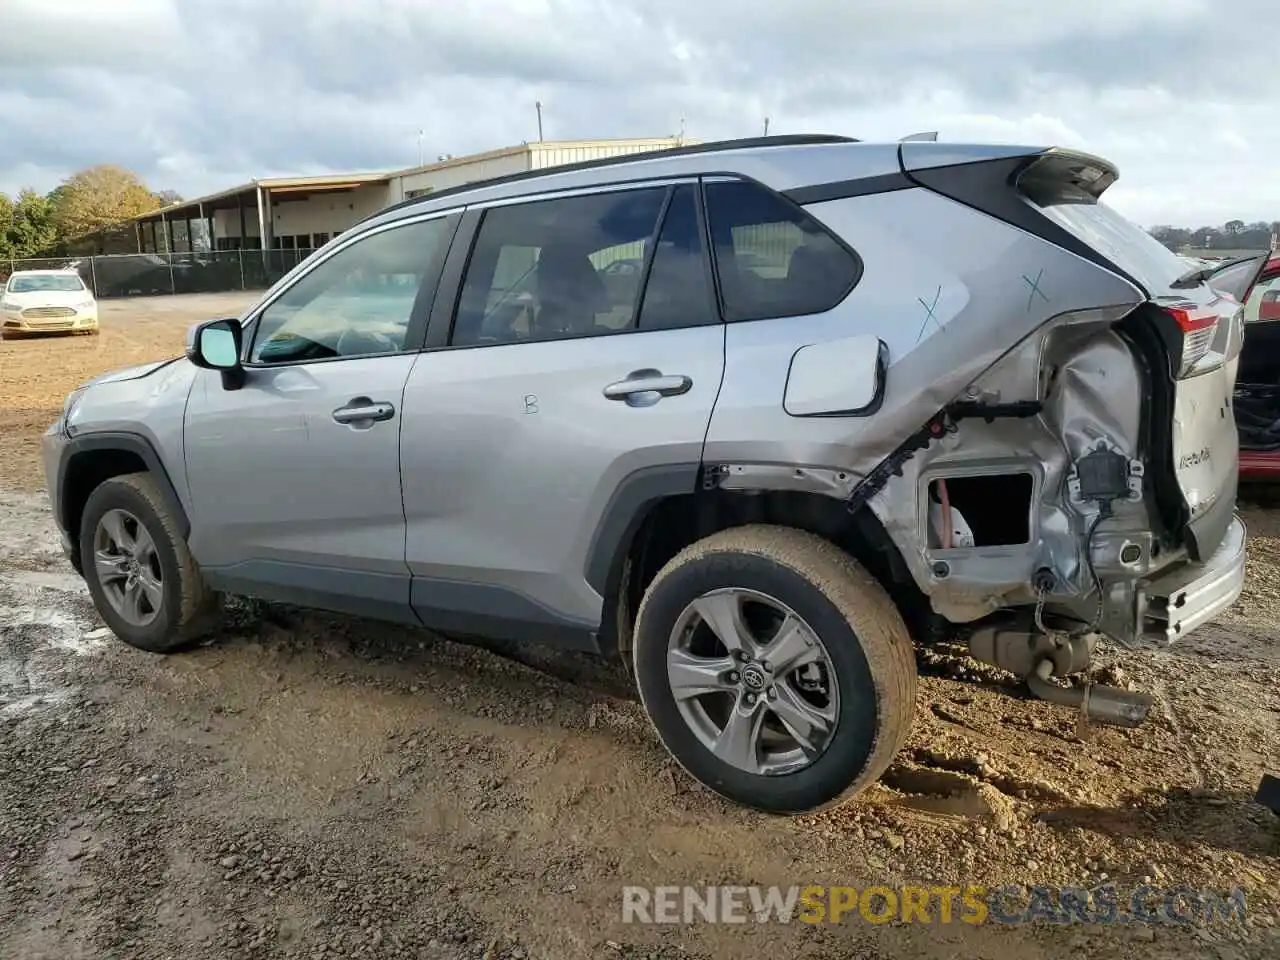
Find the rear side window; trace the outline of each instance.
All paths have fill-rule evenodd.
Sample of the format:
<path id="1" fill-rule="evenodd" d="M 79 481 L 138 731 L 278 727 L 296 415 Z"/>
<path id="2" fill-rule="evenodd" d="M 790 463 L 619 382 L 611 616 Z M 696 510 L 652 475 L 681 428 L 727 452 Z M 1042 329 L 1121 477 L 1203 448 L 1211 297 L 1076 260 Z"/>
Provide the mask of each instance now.
<path id="1" fill-rule="evenodd" d="M 757 184 L 725 181 L 706 184 L 705 191 L 708 215 L 725 316 L 730 322 L 802 315 L 827 311 L 839 303 L 855 285 L 861 273 L 861 262 L 820 224 L 801 209 Z"/>
<path id="2" fill-rule="evenodd" d="M 643 266 L 657 229 L 668 190 L 660 187 L 544 200 L 489 209 L 484 215 L 464 279 L 450 343 L 457 346 L 534 341 L 609 334 L 635 329 L 636 300 Z"/>

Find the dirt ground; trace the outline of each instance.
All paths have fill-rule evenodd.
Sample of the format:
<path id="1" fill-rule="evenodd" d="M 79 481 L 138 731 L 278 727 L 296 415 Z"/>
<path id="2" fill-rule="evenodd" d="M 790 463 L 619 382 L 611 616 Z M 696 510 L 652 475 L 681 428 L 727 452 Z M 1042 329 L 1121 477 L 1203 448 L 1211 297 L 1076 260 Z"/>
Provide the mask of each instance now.
<path id="1" fill-rule="evenodd" d="M 99 301 L 100 334 L 96 336 L 28 336 L 0 339 L 0 456 L 0 488 L 34 490 L 44 487 L 38 457 L 39 437 L 58 414 L 67 394 L 86 379 L 102 372 L 182 354 L 186 329 L 193 323 L 213 318 L 239 315 L 256 300 L 255 293 L 226 293 Z"/>
<path id="2" fill-rule="evenodd" d="M 108 634 L 58 550 L 35 456 L 37 439 L 72 386 L 98 371 L 176 353 L 188 321 L 239 312 L 231 296 L 104 303 L 101 337 L 0 342 L 0 958 L 549 958 L 803 957 L 817 958 L 1274 958 L 1280 955 L 1280 821 L 1249 801 L 1263 771 L 1280 769 L 1280 510 L 1245 506 L 1251 537 L 1247 591 L 1231 612 L 1169 651 L 1104 656 L 1101 676 L 1157 695 L 1153 717 L 1139 730 L 1081 729 L 1070 710 L 1027 699 L 1013 680 L 948 650 L 922 653 L 916 728 L 885 780 L 846 808 L 788 821 L 729 806 L 693 783 L 664 755 L 622 673 L 595 661 L 528 650 L 523 663 L 407 629 L 238 599 L 229 603 L 225 630 L 200 650 L 164 659 L 129 649 Z M 622 886 L 682 884 L 1088 886 L 1114 883 L 1125 897 L 1137 885 L 1246 890 L 1246 918 L 1203 924 L 1031 924 L 869 923 L 854 914 L 839 924 L 639 925 L 621 922 Z"/>

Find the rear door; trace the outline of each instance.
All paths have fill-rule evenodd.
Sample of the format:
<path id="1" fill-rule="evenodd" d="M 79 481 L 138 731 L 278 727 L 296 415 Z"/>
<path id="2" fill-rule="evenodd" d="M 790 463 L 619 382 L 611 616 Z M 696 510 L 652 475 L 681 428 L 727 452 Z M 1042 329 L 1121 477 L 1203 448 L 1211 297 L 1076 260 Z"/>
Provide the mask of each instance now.
<path id="1" fill-rule="evenodd" d="M 427 348 L 409 377 L 404 398 L 402 461 L 408 557 L 415 609 L 428 626 L 521 639 L 534 638 L 590 646 L 599 627 L 606 579 L 629 520 L 654 496 L 694 492 L 705 436 L 723 373 L 724 336 L 712 291 L 696 183 L 675 181 L 573 193 L 470 211 L 445 273 L 460 276 L 460 297 L 433 315 Z M 468 257 L 461 234 L 476 229 Z"/>

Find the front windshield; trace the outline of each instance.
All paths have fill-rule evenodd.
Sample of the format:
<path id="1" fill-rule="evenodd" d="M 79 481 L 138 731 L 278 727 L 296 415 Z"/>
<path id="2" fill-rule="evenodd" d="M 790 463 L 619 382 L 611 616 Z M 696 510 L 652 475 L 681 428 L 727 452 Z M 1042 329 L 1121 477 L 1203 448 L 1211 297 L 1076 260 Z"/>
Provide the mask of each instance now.
<path id="1" fill-rule="evenodd" d="M 86 289 L 78 275 L 52 274 L 43 275 L 15 275 L 10 278 L 8 285 L 8 292 L 16 294 L 38 292 L 77 292 Z"/>

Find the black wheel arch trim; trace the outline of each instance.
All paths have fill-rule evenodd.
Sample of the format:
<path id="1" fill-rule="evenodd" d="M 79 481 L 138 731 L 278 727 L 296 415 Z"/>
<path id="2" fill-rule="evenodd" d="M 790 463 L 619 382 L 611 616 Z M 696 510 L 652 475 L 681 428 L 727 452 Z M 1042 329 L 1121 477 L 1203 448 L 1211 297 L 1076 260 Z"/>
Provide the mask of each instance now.
<path id="1" fill-rule="evenodd" d="M 147 438 L 137 433 L 112 431 L 84 434 L 70 438 L 60 453 L 58 468 L 58 524 L 73 540 L 79 536 L 78 524 L 72 523 L 67 486 L 71 461 L 77 456 L 98 451 L 122 451 L 137 455 L 158 483 L 167 508 L 172 512 L 181 535 L 185 538 L 190 534 L 189 518 L 170 477 L 155 448 Z"/>
<path id="2" fill-rule="evenodd" d="M 607 598 L 611 589 L 616 587 L 629 545 L 653 506 L 667 497 L 696 493 L 701 462 L 685 462 L 650 466 L 638 469 L 627 475 L 616 487 L 598 523 L 588 550 L 584 572 L 586 580 L 598 593 Z"/>

